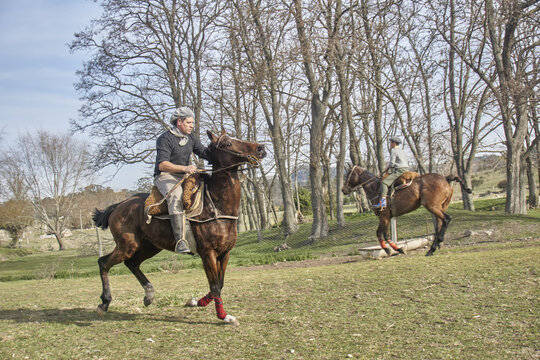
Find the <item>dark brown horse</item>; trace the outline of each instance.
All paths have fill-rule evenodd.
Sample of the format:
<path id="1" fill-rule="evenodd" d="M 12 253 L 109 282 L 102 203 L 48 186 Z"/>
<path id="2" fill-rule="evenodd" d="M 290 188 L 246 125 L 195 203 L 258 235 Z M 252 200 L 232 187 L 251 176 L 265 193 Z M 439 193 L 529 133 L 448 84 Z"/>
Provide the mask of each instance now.
<path id="1" fill-rule="evenodd" d="M 458 181 L 469 193 L 473 192 L 466 187 L 461 177 L 450 175 L 445 177 L 435 173 L 430 173 L 415 178 L 409 186 L 395 192 L 394 196 L 390 199 L 387 207 L 383 209 L 374 209 L 375 214 L 379 217 L 379 225 L 377 231 L 377 238 L 382 248 L 390 255 L 390 251 L 386 246 L 385 241 L 396 251 L 404 254 L 404 250 L 391 241 L 388 232 L 390 219 L 410 212 L 417 209 L 422 205 L 436 217 L 435 236 L 430 249 L 426 255 L 431 257 L 443 241 L 445 232 L 450 222 L 451 218 L 446 212 L 453 193 L 452 181 Z M 372 205 L 378 201 L 380 192 L 381 179 L 368 171 L 355 165 L 348 173 L 342 191 L 346 196 L 362 186 Z"/>
<path id="2" fill-rule="evenodd" d="M 185 306 L 205 306 L 214 301 L 218 318 L 232 324 L 238 324 L 236 317 L 226 314 L 221 297 L 225 272 L 229 258 L 229 252 L 235 246 L 237 238 L 237 222 L 241 193 L 241 185 L 238 174 L 239 167 L 244 164 L 258 165 L 259 160 L 266 156 L 266 151 L 263 145 L 243 141 L 229 137 L 224 131 L 219 137 L 207 132 L 211 142 L 209 146 L 212 166 L 212 175 L 205 180 L 206 190 L 203 212 L 190 224 L 196 243 L 196 249 L 202 260 L 211 291 L 198 301 L 192 300 Z M 96 210 L 94 216 L 94 224 L 105 229 L 109 227 L 116 243 L 115 249 L 109 254 L 98 259 L 103 291 L 101 296 L 102 304 L 98 305 L 98 313 L 102 315 L 106 312 L 112 299 L 109 285 L 108 274 L 111 267 L 122 262 L 130 269 L 145 290 L 144 305 L 149 306 L 154 299 L 154 288 L 140 268 L 141 263 L 157 254 L 162 250 L 175 251 L 175 241 L 169 220 L 152 219 L 150 223 L 146 222 L 144 206 L 148 194 L 138 194 L 120 203 L 109 206 L 105 211 Z"/>

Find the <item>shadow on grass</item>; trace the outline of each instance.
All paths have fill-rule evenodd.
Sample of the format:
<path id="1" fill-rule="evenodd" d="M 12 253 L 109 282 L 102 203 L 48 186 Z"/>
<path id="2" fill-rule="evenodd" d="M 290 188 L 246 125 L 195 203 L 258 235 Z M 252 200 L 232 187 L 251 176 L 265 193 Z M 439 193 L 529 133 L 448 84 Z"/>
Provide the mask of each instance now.
<path id="1" fill-rule="evenodd" d="M 176 316 L 157 316 L 154 314 L 145 314 L 110 311 L 102 316 L 98 316 L 96 309 L 82 308 L 60 309 L 30 309 L 20 308 L 11 310 L 0 310 L 0 321 L 6 320 L 18 323 L 52 323 L 68 325 L 74 325 L 82 327 L 92 326 L 100 322 L 110 322 L 127 321 L 131 322 L 142 321 L 152 321 L 170 323 L 181 323 L 193 325 L 223 325 L 224 323 L 218 320 L 209 319 L 204 321 L 195 321 L 192 319 L 185 319 L 182 315 Z M 201 316 L 208 316 L 207 314 L 203 315 Z"/>

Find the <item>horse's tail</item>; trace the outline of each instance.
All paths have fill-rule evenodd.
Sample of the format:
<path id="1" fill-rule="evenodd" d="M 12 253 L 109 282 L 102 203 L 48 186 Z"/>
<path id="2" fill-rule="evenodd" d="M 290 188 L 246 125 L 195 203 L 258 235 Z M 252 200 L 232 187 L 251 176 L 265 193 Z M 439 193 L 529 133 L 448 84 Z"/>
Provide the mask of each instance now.
<path id="1" fill-rule="evenodd" d="M 92 218 L 95 225 L 95 226 L 100 227 L 104 230 L 109 226 L 109 218 L 114 209 L 121 203 L 119 203 L 111 205 L 104 210 L 100 210 L 96 208 L 94 211 L 93 218 Z"/>
<path id="2" fill-rule="evenodd" d="M 459 182 L 464 190 L 468 193 L 472 193 L 472 190 L 466 186 L 465 182 L 458 176 L 454 175 L 447 175 L 446 178 L 447 182 L 450 183 L 453 181 L 455 181 Z"/>

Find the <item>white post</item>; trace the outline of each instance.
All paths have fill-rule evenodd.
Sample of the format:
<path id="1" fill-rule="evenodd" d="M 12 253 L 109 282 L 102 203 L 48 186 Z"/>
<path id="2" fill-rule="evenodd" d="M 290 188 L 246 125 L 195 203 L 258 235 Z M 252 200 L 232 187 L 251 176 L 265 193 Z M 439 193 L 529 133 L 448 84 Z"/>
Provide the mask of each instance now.
<path id="1" fill-rule="evenodd" d="M 99 257 L 102 257 L 103 255 L 102 245 L 99 233 L 98 227 L 96 227 L 96 232 L 98 244 L 98 251 Z"/>
<path id="2" fill-rule="evenodd" d="M 391 239 L 396 245 L 397 243 L 397 222 L 395 217 L 393 217 L 390 219 L 391 235 Z"/>

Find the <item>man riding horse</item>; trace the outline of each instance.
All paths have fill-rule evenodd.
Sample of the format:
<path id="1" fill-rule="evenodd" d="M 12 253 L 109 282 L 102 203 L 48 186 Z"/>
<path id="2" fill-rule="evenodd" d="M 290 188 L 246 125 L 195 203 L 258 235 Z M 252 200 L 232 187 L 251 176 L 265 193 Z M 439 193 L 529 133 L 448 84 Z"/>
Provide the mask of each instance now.
<path id="1" fill-rule="evenodd" d="M 388 193 L 388 190 L 392 183 L 402 175 L 409 170 L 407 155 L 401 147 L 400 149 L 401 139 L 398 137 L 390 137 L 390 144 L 391 149 L 390 154 L 390 161 L 383 174 L 388 173 L 387 177 L 383 177 L 380 192 L 380 203 L 373 205 L 373 208 L 383 208 L 387 206 L 386 198 Z"/>
<path id="2" fill-rule="evenodd" d="M 176 243 L 176 253 L 189 253 L 191 252 L 185 239 L 185 223 L 182 199 L 183 191 L 182 186 L 177 186 L 182 180 L 186 174 L 191 174 L 195 173 L 197 169 L 195 165 L 190 165 L 190 158 L 193 152 L 203 159 L 209 160 L 209 150 L 192 133 L 194 125 L 194 114 L 192 110 L 187 107 L 179 107 L 172 115 L 170 121 L 172 128 L 160 135 L 156 142 L 156 159 L 154 173 L 154 184 L 167 201 L 170 220 Z"/>

